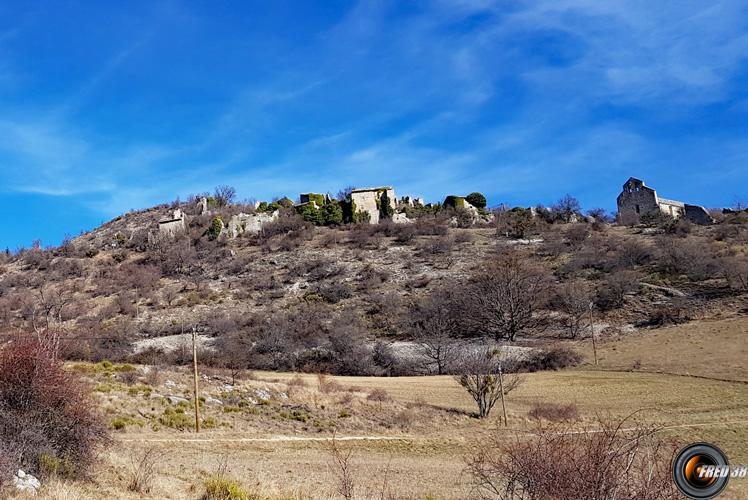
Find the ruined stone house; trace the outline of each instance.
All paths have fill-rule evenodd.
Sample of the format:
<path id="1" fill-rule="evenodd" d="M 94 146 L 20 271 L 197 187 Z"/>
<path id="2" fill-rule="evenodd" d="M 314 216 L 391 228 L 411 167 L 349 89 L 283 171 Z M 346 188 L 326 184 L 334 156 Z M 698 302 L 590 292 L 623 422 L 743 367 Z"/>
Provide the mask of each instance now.
<path id="1" fill-rule="evenodd" d="M 363 212 L 369 214 L 369 222 L 372 224 L 378 224 L 381 218 L 382 205 L 386 199 L 394 210 L 397 203 L 394 190 L 390 185 L 385 187 L 369 188 L 356 189 L 352 190 L 350 196 L 352 204 L 352 209 L 354 213 Z"/>
<path id="2" fill-rule="evenodd" d="M 642 215 L 662 213 L 673 218 L 684 217 L 695 224 L 709 224 L 713 222 L 712 218 L 704 207 L 659 197 L 654 189 L 645 185 L 644 181 L 632 177 L 623 185 L 623 189 L 617 198 L 617 204 L 619 221 L 623 223 L 633 223 L 638 221 Z"/>
<path id="3" fill-rule="evenodd" d="M 255 234 L 259 233 L 265 224 L 278 220 L 279 212 L 277 210 L 271 213 L 260 213 L 250 214 L 240 213 L 232 216 L 225 228 L 229 237 L 236 237 L 244 233 Z"/>
<path id="4" fill-rule="evenodd" d="M 159 232 L 161 235 L 174 236 L 178 233 L 186 230 L 186 217 L 184 213 L 181 209 L 176 209 L 170 218 L 165 218 L 159 221 Z"/>

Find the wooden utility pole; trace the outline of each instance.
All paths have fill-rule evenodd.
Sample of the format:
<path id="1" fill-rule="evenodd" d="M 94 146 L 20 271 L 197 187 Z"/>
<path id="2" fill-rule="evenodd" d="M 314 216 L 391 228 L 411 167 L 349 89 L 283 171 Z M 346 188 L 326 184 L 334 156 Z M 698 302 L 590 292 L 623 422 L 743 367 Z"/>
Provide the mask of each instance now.
<path id="1" fill-rule="evenodd" d="M 503 375 L 502 366 L 500 362 L 498 372 L 500 385 L 501 397 L 502 407 L 503 411 L 504 425 L 508 426 L 507 412 L 506 408 L 503 381 Z"/>
<path id="2" fill-rule="evenodd" d="M 197 350 L 196 332 L 197 328 L 193 325 L 192 334 L 193 362 L 194 397 L 195 423 L 195 432 L 199 434 L 200 428 L 199 398 L 198 379 L 198 373 Z"/>
<path id="3" fill-rule="evenodd" d="M 597 367 L 598 361 L 596 347 L 596 340 L 594 328 L 593 317 L 594 302 L 589 302 L 589 312 L 590 328 L 592 339 L 593 349 L 594 363 Z"/>

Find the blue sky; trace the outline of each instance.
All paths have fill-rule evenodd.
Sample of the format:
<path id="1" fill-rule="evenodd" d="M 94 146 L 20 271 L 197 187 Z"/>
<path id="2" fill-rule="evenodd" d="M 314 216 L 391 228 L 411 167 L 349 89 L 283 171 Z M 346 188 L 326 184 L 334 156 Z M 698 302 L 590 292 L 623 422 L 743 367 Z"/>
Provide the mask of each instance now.
<path id="1" fill-rule="evenodd" d="M 397 192 L 439 201 L 448 193 L 485 192 L 491 204 L 550 204 L 567 192 L 578 197 L 584 207 L 614 208 L 616 195 L 630 174 L 644 179 L 664 196 L 712 206 L 727 206 L 748 195 L 748 2 L 740 1 L 562 0 L 522 1 L 461 0 L 407 1 L 248 1 L 196 2 L 131 0 L 127 2 L 1 2 L 0 11 L 0 247 L 16 248 L 40 237 L 45 245 L 57 244 L 65 234 L 75 235 L 131 209 L 143 208 L 225 184 L 235 185 L 241 198 L 265 199 L 307 191 L 334 192 L 347 185 L 394 185 Z"/>

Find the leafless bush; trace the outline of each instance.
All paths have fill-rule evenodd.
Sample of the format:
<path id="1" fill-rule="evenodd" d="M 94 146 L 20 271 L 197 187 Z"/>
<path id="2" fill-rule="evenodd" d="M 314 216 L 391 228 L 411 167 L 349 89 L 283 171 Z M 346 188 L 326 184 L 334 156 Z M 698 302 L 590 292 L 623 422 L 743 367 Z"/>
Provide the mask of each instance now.
<path id="1" fill-rule="evenodd" d="M 642 275 L 635 271 L 618 271 L 606 277 L 603 283 L 598 290 L 596 303 L 603 309 L 613 309 L 623 307 L 626 295 L 638 289 Z"/>
<path id="2" fill-rule="evenodd" d="M 458 244 L 471 243 L 474 239 L 473 234 L 468 231 L 458 231 L 454 237 L 454 243 Z"/>
<path id="3" fill-rule="evenodd" d="M 433 217 L 422 217 L 415 220 L 417 221 L 411 225 L 415 229 L 418 235 L 442 236 L 448 234 L 448 230 L 445 219 Z"/>
<path id="4" fill-rule="evenodd" d="M 652 257 L 652 253 L 648 247 L 642 242 L 632 238 L 623 239 L 615 254 L 615 263 L 617 268 L 631 268 L 648 263 Z"/>
<path id="5" fill-rule="evenodd" d="M 588 225 L 583 223 L 577 223 L 569 226 L 569 227 L 564 234 L 566 240 L 571 248 L 576 249 L 580 247 L 590 235 L 590 231 Z"/>
<path id="6" fill-rule="evenodd" d="M 540 426 L 532 438 L 519 435 L 511 439 L 497 432 L 483 438 L 467 457 L 466 471 L 470 477 L 476 494 L 483 498 L 514 499 L 584 498 L 588 499 L 631 498 L 646 500 L 673 499 L 680 498 L 670 475 L 670 463 L 676 450 L 673 444 L 658 437 L 657 429 L 640 422 L 624 420 L 610 422 L 599 419 L 598 428 L 587 425 L 570 423 Z"/>
<path id="7" fill-rule="evenodd" d="M 318 388 L 320 392 L 327 394 L 335 392 L 339 392 L 343 390 L 343 387 L 340 383 L 333 379 L 328 378 L 325 374 L 317 374 L 318 384 Z"/>
<path id="8" fill-rule="evenodd" d="M 428 255 L 437 255 L 441 256 L 450 254 L 454 246 L 454 240 L 448 236 L 439 236 L 441 237 L 430 238 L 423 241 L 419 246 L 420 255 L 430 256 Z"/>
<path id="9" fill-rule="evenodd" d="M 327 453 L 331 470 L 336 479 L 336 490 L 344 499 L 349 500 L 354 499 L 355 485 L 354 472 L 352 461 L 352 449 L 344 450 L 333 435 L 333 438 L 323 443 L 323 450 Z"/>
<path id="10" fill-rule="evenodd" d="M 127 487 L 129 491 L 141 494 L 151 493 L 152 483 L 156 473 L 155 469 L 157 464 L 162 460 L 164 454 L 153 447 L 148 447 L 141 453 L 137 455 L 133 454 L 130 460 L 131 469 L 130 472 L 130 479 Z"/>
<path id="11" fill-rule="evenodd" d="M 691 238 L 677 239 L 670 237 L 662 237 L 657 240 L 658 255 L 657 264 L 661 271 L 671 274 L 678 275 L 684 274 L 693 281 L 700 281 L 715 277 L 719 274 L 719 263 L 716 257 L 716 251 L 714 247 L 704 242 L 695 240 Z"/>
<path id="12" fill-rule="evenodd" d="M 335 282 L 325 286 L 319 287 L 318 292 L 324 300 L 332 304 L 336 304 L 342 300 L 352 297 L 352 291 L 345 285 L 339 282 Z"/>
<path id="13" fill-rule="evenodd" d="M 512 368 L 514 371 L 527 372 L 533 372 L 551 370 L 555 371 L 564 368 L 576 366 L 582 359 L 581 355 L 569 347 L 561 345 L 558 345 L 536 350 L 524 359 L 519 360 L 514 363 Z"/>
<path id="14" fill-rule="evenodd" d="M 536 403 L 528 413 L 528 417 L 532 419 L 539 420 L 543 419 L 552 422 L 560 422 L 578 420 L 579 418 L 579 414 L 577 406 L 573 404 L 564 405 L 552 403 Z"/>
<path id="15" fill-rule="evenodd" d="M 496 403 L 515 388 L 519 386 L 522 380 L 516 373 L 505 373 L 502 361 L 497 350 L 485 349 L 481 349 L 473 351 L 464 351 L 456 366 L 455 380 L 469 393 L 478 406 L 478 418 L 486 418 Z"/>
<path id="16" fill-rule="evenodd" d="M 372 401 L 382 402 L 391 401 L 392 399 L 385 389 L 378 388 L 373 388 L 367 396 L 367 400 Z"/>
<path id="17" fill-rule="evenodd" d="M 256 236 L 261 242 L 266 241 L 275 236 L 284 235 L 289 233 L 302 231 L 311 227 L 311 225 L 303 220 L 294 210 L 281 210 L 277 220 L 264 224 L 260 233 Z"/>
<path id="18" fill-rule="evenodd" d="M 748 291 L 748 256 L 743 255 L 741 256 L 735 256 L 724 259 L 721 264 L 722 272 L 730 285 L 732 287 L 737 290 Z"/>
<path id="19" fill-rule="evenodd" d="M 295 374 L 293 378 L 289 381 L 287 385 L 289 389 L 293 389 L 306 387 L 306 385 L 307 385 L 305 381 L 299 374 Z"/>
<path id="20" fill-rule="evenodd" d="M 402 410 L 395 415 L 392 420 L 392 424 L 402 429 L 407 429 L 411 427 L 417 418 L 416 412 L 411 408 L 407 408 Z"/>
<path id="21" fill-rule="evenodd" d="M 681 298 L 675 298 L 666 303 L 660 304 L 650 313 L 648 318 L 642 326 L 663 326 L 680 324 L 690 320 L 690 312 L 692 309 L 687 301 Z"/>

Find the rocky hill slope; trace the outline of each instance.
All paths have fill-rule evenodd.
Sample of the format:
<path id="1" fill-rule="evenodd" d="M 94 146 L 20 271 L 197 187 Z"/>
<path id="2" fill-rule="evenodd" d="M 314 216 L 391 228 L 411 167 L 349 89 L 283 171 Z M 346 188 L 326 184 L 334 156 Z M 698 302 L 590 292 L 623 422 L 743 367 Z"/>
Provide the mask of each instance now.
<path id="1" fill-rule="evenodd" d="M 425 213 L 409 224 L 352 224 L 325 228 L 305 222 L 293 209 L 280 209 L 277 220 L 264 225 L 260 232 L 233 237 L 214 230 L 216 216 L 228 221 L 234 214 L 251 212 L 254 208 L 232 204 L 203 215 L 192 202 L 128 213 L 55 249 L 30 249 L 0 259 L 0 329 L 4 338 L 47 331 L 60 333 L 68 356 L 74 358 L 182 362 L 190 355 L 186 342 L 194 329 L 198 333 L 204 361 L 225 366 L 380 374 L 435 370 L 422 343 L 444 338 L 474 341 L 488 337 L 527 346 L 589 335 L 589 302 L 594 303 L 593 320 L 602 339 L 642 329 L 702 318 L 746 314 L 748 281 L 747 232 L 745 221 L 735 216 L 707 228 L 669 220 L 649 228 L 618 227 L 601 221 L 565 223 L 517 212 L 498 212 L 491 223 L 463 224 L 454 212 Z M 534 321 L 510 335 L 484 329 L 472 319 L 507 314 L 483 300 L 506 276 L 507 255 L 514 271 L 540 280 L 532 299 Z M 185 231 L 160 235 L 158 221 L 169 217 L 175 207 L 186 212 Z"/>

